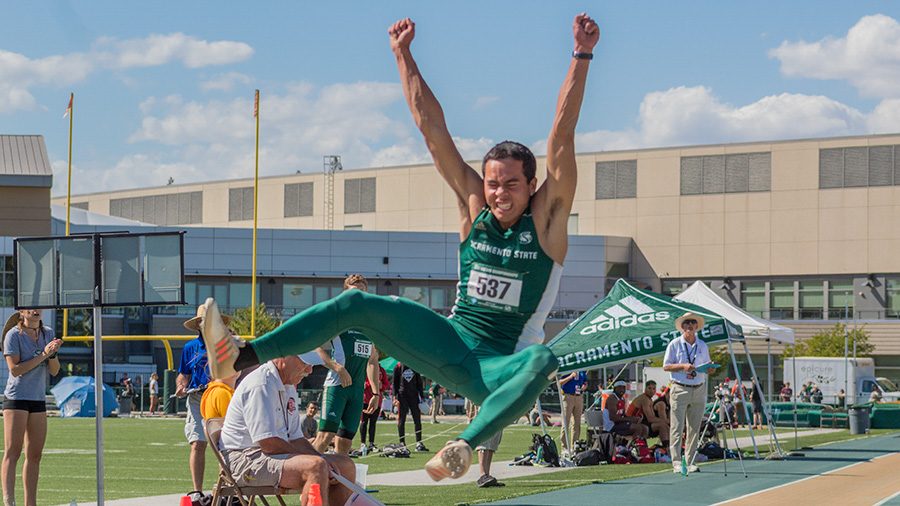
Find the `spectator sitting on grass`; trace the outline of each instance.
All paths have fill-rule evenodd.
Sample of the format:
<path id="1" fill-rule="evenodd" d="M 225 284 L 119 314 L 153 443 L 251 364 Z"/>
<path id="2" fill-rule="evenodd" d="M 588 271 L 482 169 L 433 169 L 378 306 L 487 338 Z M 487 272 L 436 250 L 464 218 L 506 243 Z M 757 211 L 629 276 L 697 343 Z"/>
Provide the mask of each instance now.
<path id="1" fill-rule="evenodd" d="M 613 392 L 607 397 L 605 408 L 609 413 L 610 419 L 614 424 L 612 431 L 616 434 L 624 436 L 638 436 L 644 438 L 648 436 L 648 427 L 642 424 L 639 417 L 626 415 L 627 403 L 625 396 L 626 385 L 625 381 L 619 380 L 613 384 Z"/>
<path id="2" fill-rule="evenodd" d="M 657 385 L 655 381 L 650 380 L 645 383 L 644 392 L 634 398 L 626 410 L 626 415 L 636 417 L 640 419 L 640 423 L 647 427 L 649 437 L 659 437 L 662 444 L 665 448 L 669 446 L 669 433 L 668 418 L 664 419 L 659 417 L 653 407 L 653 400 L 656 394 Z"/>

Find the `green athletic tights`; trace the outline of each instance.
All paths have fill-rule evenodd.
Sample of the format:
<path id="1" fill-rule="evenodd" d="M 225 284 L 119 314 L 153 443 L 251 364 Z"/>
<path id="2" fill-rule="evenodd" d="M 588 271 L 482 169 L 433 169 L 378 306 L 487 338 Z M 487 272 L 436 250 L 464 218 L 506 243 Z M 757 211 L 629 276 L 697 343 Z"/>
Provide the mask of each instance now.
<path id="1" fill-rule="evenodd" d="M 261 363 L 274 358 L 307 352 L 325 343 L 345 330 L 353 329 L 363 333 L 373 340 L 377 348 L 451 390 L 462 394 L 482 407 L 478 415 L 459 437 L 473 447 L 488 439 L 530 409 L 537 397 L 551 381 L 547 378 L 558 368 L 557 358 L 544 345 L 532 345 L 517 353 L 505 354 L 468 331 L 457 322 L 444 317 L 417 303 L 393 296 L 380 296 L 357 290 L 348 290 L 336 297 L 313 306 L 293 317 L 276 329 L 250 342 Z"/>

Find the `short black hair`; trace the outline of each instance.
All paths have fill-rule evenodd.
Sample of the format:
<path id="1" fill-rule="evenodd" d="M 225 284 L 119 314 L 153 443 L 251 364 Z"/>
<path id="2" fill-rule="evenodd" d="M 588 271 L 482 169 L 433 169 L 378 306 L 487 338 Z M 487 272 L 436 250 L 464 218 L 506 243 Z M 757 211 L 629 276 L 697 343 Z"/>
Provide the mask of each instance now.
<path id="1" fill-rule="evenodd" d="M 536 174 L 536 160 L 534 155 L 528 147 L 520 143 L 513 141 L 506 140 L 497 144 L 489 150 L 483 159 L 482 168 L 482 176 L 484 176 L 485 167 L 487 162 L 491 160 L 498 160 L 511 159 L 523 162 L 523 172 L 528 182 L 535 178 Z"/>
<path id="2" fill-rule="evenodd" d="M 645 384 L 645 388 L 648 386 L 657 386 L 657 382 L 653 380 L 648 380 Z"/>

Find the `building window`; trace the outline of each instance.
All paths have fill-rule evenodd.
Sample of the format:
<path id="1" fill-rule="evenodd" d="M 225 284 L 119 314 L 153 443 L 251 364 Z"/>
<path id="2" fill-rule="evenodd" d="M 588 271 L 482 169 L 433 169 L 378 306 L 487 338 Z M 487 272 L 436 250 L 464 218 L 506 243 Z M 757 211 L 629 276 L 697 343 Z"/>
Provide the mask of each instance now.
<path id="1" fill-rule="evenodd" d="M 681 195 L 688 195 L 734 193 L 769 191 L 771 184 L 771 153 L 751 153 L 686 157 L 681 157 Z"/>
<path id="2" fill-rule="evenodd" d="M 439 311 L 446 311 L 450 297 L 450 288 L 442 286 L 433 286 L 406 284 L 401 284 L 399 288 L 399 296 L 411 300 L 420 304 Z"/>
<path id="3" fill-rule="evenodd" d="M 595 200 L 608 199 L 636 198 L 636 176 L 637 160 L 621 160 L 615 161 L 598 162 L 596 165 L 595 188 Z"/>
<path id="4" fill-rule="evenodd" d="M 313 305 L 313 285 L 302 283 L 283 283 L 283 304 L 284 316 L 293 315 Z"/>
<path id="5" fill-rule="evenodd" d="M 150 196 L 114 199 L 110 199 L 110 215 L 157 225 L 167 226 L 202 223 L 202 191 L 172 194 L 154 195 Z"/>
<path id="6" fill-rule="evenodd" d="M 606 278 L 627 278 L 629 274 L 629 263 L 607 262 L 606 265 Z"/>
<path id="7" fill-rule="evenodd" d="M 364 225 L 360 224 L 347 224 L 349 225 L 344 225 L 344 230 L 362 230 Z"/>
<path id="8" fill-rule="evenodd" d="M 313 216 L 313 203 L 314 198 L 313 193 L 313 182 L 306 183 L 286 184 L 284 187 L 284 217 L 290 217 Z"/>
<path id="9" fill-rule="evenodd" d="M 241 221 L 253 219 L 253 187 L 245 187 L 243 188 L 233 188 L 229 189 L 229 221 Z"/>
<path id="10" fill-rule="evenodd" d="M 852 279 L 829 281 L 828 295 L 829 319 L 846 319 L 853 318 L 854 312 L 853 287 Z"/>
<path id="11" fill-rule="evenodd" d="M 80 209 L 85 210 L 89 210 L 89 202 L 78 202 L 76 203 L 71 203 L 71 207 Z"/>
<path id="12" fill-rule="evenodd" d="M 794 319 L 794 282 L 790 281 L 770 282 L 770 301 L 769 318 L 776 320 L 785 320 Z"/>
<path id="13" fill-rule="evenodd" d="M 375 212 L 376 196 L 376 178 L 366 178 L 346 179 L 344 183 L 344 214 Z"/>
<path id="14" fill-rule="evenodd" d="M 663 281 L 662 286 L 661 293 L 668 296 L 673 297 L 681 293 L 684 289 L 684 283 L 681 281 Z"/>
<path id="15" fill-rule="evenodd" d="M 0 307 L 5 307 L 9 308 L 14 306 L 14 291 L 15 287 L 14 260 L 14 256 L 0 256 Z"/>
<path id="16" fill-rule="evenodd" d="M 885 318 L 900 318 L 900 278 L 886 278 L 886 287 Z"/>
<path id="17" fill-rule="evenodd" d="M 762 317 L 764 315 L 766 298 L 765 289 L 765 282 L 741 282 L 741 304 L 744 310 L 753 315 Z"/>
<path id="18" fill-rule="evenodd" d="M 800 319 L 812 319 L 819 320 L 823 319 L 824 309 L 824 284 L 822 280 L 805 280 L 799 282 L 799 315 Z"/>
<path id="19" fill-rule="evenodd" d="M 895 145 L 889 146 L 854 147 L 821 149 L 819 153 L 819 189 L 862 187 L 871 186 L 886 186 L 900 184 L 900 146 Z"/>

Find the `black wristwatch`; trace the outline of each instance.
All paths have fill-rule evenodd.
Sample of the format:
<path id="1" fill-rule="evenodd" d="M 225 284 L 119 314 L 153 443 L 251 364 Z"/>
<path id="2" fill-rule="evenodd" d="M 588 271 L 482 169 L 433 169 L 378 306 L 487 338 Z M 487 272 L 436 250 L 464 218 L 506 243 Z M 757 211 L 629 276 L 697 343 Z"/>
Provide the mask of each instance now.
<path id="1" fill-rule="evenodd" d="M 58 352 L 54 352 L 53 354 L 47 356 L 47 360 L 57 358 Z"/>
<path id="2" fill-rule="evenodd" d="M 593 53 L 587 53 L 583 52 L 573 51 L 572 56 L 572 57 L 576 59 L 591 60 L 593 59 Z"/>

